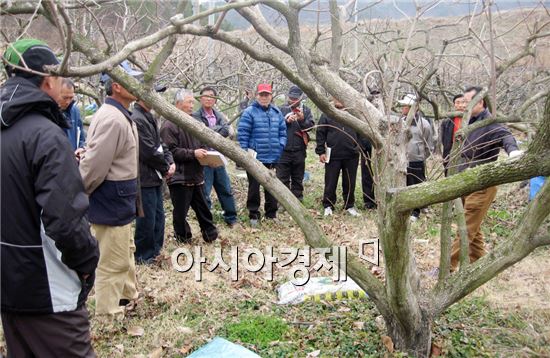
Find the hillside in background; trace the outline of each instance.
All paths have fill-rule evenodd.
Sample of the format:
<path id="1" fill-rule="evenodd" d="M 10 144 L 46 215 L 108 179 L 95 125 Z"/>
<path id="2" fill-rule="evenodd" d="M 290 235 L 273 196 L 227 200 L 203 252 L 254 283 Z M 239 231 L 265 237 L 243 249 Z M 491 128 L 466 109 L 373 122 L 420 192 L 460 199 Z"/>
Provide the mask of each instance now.
<path id="1" fill-rule="evenodd" d="M 405 17 L 403 13 L 409 16 L 415 16 L 415 4 L 411 1 L 396 1 L 399 11 L 392 1 L 386 0 L 358 13 L 358 20 L 377 19 L 401 19 Z M 464 16 L 475 12 L 479 12 L 480 8 L 475 6 L 476 1 L 444 1 L 427 12 L 424 16 L 433 17 Z M 527 0 L 516 1 L 502 0 L 498 0 L 494 6 L 495 11 L 504 11 L 509 10 L 531 8 L 541 4 L 550 5 L 550 1 L 546 0 L 541 1 Z M 313 24 L 317 22 L 318 6 L 317 2 L 313 2 L 302 11 L 300 15 L 301 24 Z M 246 28 L 250 25 L 236 11 L 230 11 L 226 17 L 226 21 L 236 28 Z M 323 0 L 320 5 L 321 13 L 319 17 L 321 24 L 328 24 L 330 21 L 328 10 L 328 0 Z M 267 6 L 261 5 L 260 7 L 265 17 L 276 21 L 283 22 L 275 12 Z M 371 0 L 358 0 L 357 10 L 364 9 L 374 2 Z M 352 14 L 354 9 L 349 9 L 347 13 Z M 348 1 L 341 1 L 340 2 L 345 3 Z M 419 3 L 425 3 L 424 0 Z"/>

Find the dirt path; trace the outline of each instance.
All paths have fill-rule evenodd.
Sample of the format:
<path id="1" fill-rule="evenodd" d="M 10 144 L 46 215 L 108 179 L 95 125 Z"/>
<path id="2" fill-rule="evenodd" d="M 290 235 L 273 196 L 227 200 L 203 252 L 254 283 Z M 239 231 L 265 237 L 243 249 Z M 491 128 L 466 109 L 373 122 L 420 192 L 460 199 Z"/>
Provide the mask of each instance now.
<path id="1" fill-rule="evenodd" d="M 526 258 L 511 268 L 503 272 L 496 278 L 492 280 L 478 290 L 478 292 L 486 296 L 491 303 L 498 307 L 506 309 L 514 309 L 518 308 L 536 311 L 550 311 L 550 249 L 541 249 Z"/>

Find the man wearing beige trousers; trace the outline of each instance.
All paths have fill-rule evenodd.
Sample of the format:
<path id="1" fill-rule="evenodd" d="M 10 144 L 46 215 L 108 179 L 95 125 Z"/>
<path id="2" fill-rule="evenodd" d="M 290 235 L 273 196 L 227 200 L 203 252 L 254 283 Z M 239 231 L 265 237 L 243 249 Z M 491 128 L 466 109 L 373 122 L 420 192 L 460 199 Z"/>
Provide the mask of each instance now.
<path id="1" fill-rule="evenodd" d="M 141 208 L 139 194 L 138 171 L 138 134 L 136 126 L 130 117 L 129 105 L 137 99 L 121 85 L 105 75 L 102 77 L 108 97 L 93 118 L 88 133 L 88 145 L 80 164 L 80 170 L 86 190 L 90 197 L 89 219 L 92 224 L 92 229 L 99 243 L 100 258 L 96 276 L 96 314 L 97 318 L 118 319 L 124 317 L 124 306 L 138 298 L 134 256 L 135 249 L 134 238 L 131 225 Z M 141 76 L 141 72 L 133 70 L 127 66 L 121 65 L 127 73 L 137 78 Z"/>
<path id="2" fill-rule="evenodd" d="M 522 151 L 519 150 L 515 139 L 509 130 L 501 124 L 493 123 L 474 130 L 468 134 L 461 149 L 462 164 L 458 170 L 462 171 L 479 165 L 497 161 L 500 149 L 504 149 L 510 157 L 516 157 L 522 155 Z M 481 225 L 497 193 L 497 187 L 493 186 L 472 193 L 462 198 L 465 214 L 469 245 L 469 262 L 474 262 L 486 254 L 485 244 L 481 230 Z M 487 108 L 487 104 L 484 99 L 480 99 L 473 107 L 469 125 L 490 119 L 492 115 Z M 453 242 L 451 256 L 451 271 L 458 269 L 460 250 L 460 241 L 457 237 Z M 465 90 L 464 97 L 466 106 L 482 91 L 482 87 L 470 87 Z"/>

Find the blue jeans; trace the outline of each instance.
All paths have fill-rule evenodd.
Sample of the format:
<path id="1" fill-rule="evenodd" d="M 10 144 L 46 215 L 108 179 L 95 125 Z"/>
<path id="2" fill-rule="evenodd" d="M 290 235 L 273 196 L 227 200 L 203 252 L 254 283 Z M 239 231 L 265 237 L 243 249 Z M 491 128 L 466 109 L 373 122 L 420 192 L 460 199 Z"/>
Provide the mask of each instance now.
<path id="1" fill-rule="evenodd" d="M 155 187 L 145 187 L 141 188 L 142 204 L 145 216 L 136 218 L 135 235 L 135 240 L 136 250 L 134 255 L 135 259 L 138 263 L 150 263 L 155 257 L 159 255 L 163 245 L 164 239 L 165 218 L 164 214 L 162 190 L 162 185 Z"/>
<path id="2" fill-rule="evenodd" d="M 212 187 L 214 187 L 224 213 L 224 219 L 227 224 L 232 224 L 237 222 L 237 211 L 228 174 L 224 166 L 213 168 L 204 166 L 204 175 L 205 179 L 204 190 L 205 196 L 209 209 L 212 209 L 211 195 Z"/>

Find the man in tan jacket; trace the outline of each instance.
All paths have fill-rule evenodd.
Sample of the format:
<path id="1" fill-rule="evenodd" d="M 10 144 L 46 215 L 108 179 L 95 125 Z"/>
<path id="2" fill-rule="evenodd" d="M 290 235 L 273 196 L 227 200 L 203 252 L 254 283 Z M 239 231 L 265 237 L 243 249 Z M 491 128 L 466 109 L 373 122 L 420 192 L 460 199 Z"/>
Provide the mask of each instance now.
<path id="1" fill-rule="evenodd" d="M 134 256 L 135 247 L 132 229 L 132 224 L 140 207 L 138 199 L 139 188 L 138 177 L 138 134 L 135 123 L 130 118 L 129 105 L 137 99 L 120 84 L 107 76 L 103 77 L 108 97 L 93 118 L 88 133 L 88 146 L 80 164 L 80 170 L 86 191 L 90 196 L 89 219 L 99 244 L 100 256 L 96 279 L 96 315 L 119 319 L 124 316 L 124 305 L 138 298 Z M 131 75 L 137 77 L 142 73 L 122 66 Z"/>

